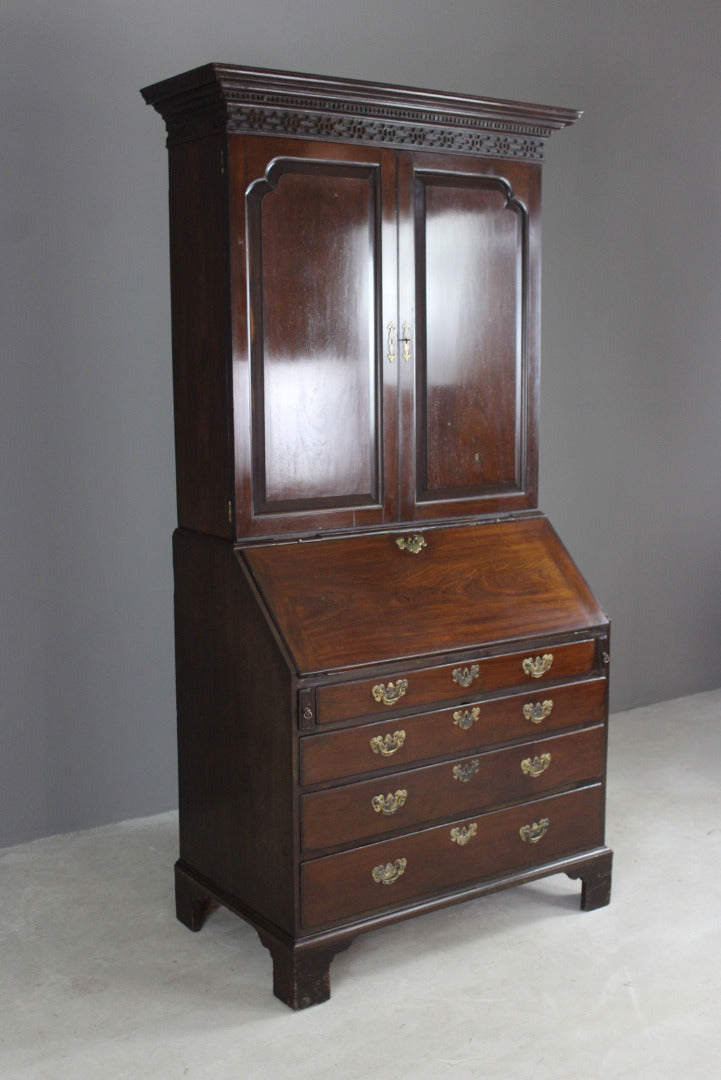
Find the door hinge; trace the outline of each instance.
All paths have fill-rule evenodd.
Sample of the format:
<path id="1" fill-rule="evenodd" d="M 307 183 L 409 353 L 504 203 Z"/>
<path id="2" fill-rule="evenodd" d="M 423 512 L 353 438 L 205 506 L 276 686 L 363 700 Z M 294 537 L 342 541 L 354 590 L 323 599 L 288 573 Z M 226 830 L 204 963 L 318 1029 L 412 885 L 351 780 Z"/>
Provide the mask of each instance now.
<path id="1" fill-rule="evenodd" d="M 228 520 L 229 524 L 232 524 L 232 500 L 228 500 Z"/>

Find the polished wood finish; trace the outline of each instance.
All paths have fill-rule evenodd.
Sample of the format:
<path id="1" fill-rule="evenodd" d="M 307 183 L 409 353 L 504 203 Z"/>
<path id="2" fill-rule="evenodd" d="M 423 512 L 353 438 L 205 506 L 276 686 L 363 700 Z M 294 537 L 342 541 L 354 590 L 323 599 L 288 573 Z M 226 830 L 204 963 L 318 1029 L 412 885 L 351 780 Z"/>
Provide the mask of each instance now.
<path id="1" fill-rule="evenodd" d="M 605 617 L 545 517 L 443 528 L 423 533 L 427 546 L 416 556 L 398 548 L 396 540 L 406 534 L 378 534 L 247 547 L 240 552 L 275 616 L 281 633 L 299 672 L 328 671 L 372 662 L 382 656 L 399 657 L 461 650 L 518 638 L 586 630 L 600 624 Z M 319 587 L 308 590 L 308 582 L 318 582 Z"/>
<path id="2" fill-rule="evenodd" d="M 512 801 L 527 800 L 545 792 L 574 783 L 602 778 L 605 764 L 605 742 L 603 726 L 526 743 L 519 747 L 480 752 L 461 758 L 452 758 L 439 764 L 389 774 L 383 777 L 334 787 L 302 796 L 300 802 L 302 848 L 307 852 L 346 845 L 398 830 L 406 831 L 445 818 L 453 818 Z M 405 792 L 401 806 L 386 813 L 375 808 L 372 800 L 378 795 L 394 794 L 398 790 Z M 523 763 L 547 755 L 549 763 L 537 777 L 523 768 Z"/>
<path id="3" fill-rule="evenodd" d="M 609 631 L 607 618 L 537 503 L 540 303 L 540 180 L 544 139 L 579 117 L 572 110 L 211 64 L 143 91 L 167 123 L 170 170 L 171 272 L 178 519 L 174 548 L 180 843 L 175 882 L 177 918 L 196 932 L 219 903 L 252 923 L 273 958 L 273 992 L 295 1010 L 329 998 L 331 958 L 362 932 L 555 872 L 580 879 L 585 910 L 609 902 L 611 853 L 604 843 Z"/>
<path id="4" fill-rule="evenodd" d="M 603 790 L 601 785 L 595 785 L 443 825 L 305 862 L 301 865 L 304 927 L 317 927 L 463 885 L 467 882 L 540 863 L 558 854 L 597 847 L 602 836 Z M 375 867 L 395 863 L 399 858 L 407 861 L 401 876 L 389 885 L 376 882 L 372 872 Z M 549 821 L 548 831 L 537 844 L 523 843 L 519 829 L 545 820 Z M 465 847 L 454 843 L 451 834 L 452 827 L 467 828 L 475 823 L 477 830 Z"/>
<path id="5" fill-rule="evenodd" d="M 395 676 L 395 683 L 405 672 L 407 685 L 398 705 L 401 710 L 456 699 L 462 701 L 475 692 L 490 692 L 519 683 L 526 683 L 535 685 L 571 675 L 590 674 L 596 663 L 596 643 L 594 639 L 584 639 L 571 644 L 553 645 L 553 660 L 548 672 L 537 681 L 523 671 L 523 660 L 535 655 L 530 645 L 519 652 L 501 652 L 487 657 L 478 649 L 466 659 L 409 672 L 397 662 L 391 674 Z M 382 700 L 378 701 L 372 692 L 379 683 L 377 678 L 347 682 L 328 682 L 317 689 L 317 722 L 322 725 L 346 719 L 368 717 L 374 714 L 388 714 L 389 708 Z"/>
<path id="6" fill-rule="evenodd" d="M 212 65 L 142 91 L 168 123 L 171 172 L 175 381 L 188 392 L 175 397 L 180 526 L 225 536 L 271 536 L 338 528 L 355 529 L 395 521 L 515 511 L 535 506 L 537 494 L 537 417 L 540 305 L 540 165 L 544 138 L 578 118 L 576 111 L 294 75 Z"/>
<path id="7" fill-rule="evenodd" d="M 486 701 L 475 696 L 442 710 L 402 716 L 402 727 L 406 735 L 402 745 L 391 757 L 385 758 L 373 751 L 372 741 L 391 735 L 396 721 L 387 721 L 351 726 L 302 738 L 300 744 L 301 782 L 307 786 L 342 779 L 355 775 L 404 766 L 440 756 L 463 753 L 478 747 L 519 740 L 603 720 L 605 716 L 607 681 L 604 676 L 584 682 L 575 682 L 532 693 L 531 690 Z M 524 705 L 531 708 L 549 698 L 553 701 L 550 713 L 535 723 L 524 715 Z"/>

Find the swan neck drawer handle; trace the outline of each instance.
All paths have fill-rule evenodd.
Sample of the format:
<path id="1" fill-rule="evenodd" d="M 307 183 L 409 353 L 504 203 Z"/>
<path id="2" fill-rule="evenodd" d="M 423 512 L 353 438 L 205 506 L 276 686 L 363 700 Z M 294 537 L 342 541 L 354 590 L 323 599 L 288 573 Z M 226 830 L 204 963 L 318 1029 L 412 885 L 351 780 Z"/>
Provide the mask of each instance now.
<path id="1" fill-rule="evenodd" d="M 520 828 L 519 833 L 522 840 L 529 843 L 534 844 L 538 843 L 546 833 L 550 825 L 550 820 L 547 818 L 541 818 L 539 822 L 535 822 L 531 825 L 525 825 Z"/>
<path id="2" fill-rule="evenodd" d="M 370 746 L 373 752 L 382 756 L 387 757 L 391 756 L 401 749 L 404 744 L 406 737 L 406 731 L 402 729 L 391 733 L 390 732 L 383 736 L 379 735 L 375 736 L 370 739 Z"/>
<path id="3" fill-rule="evenodd" d="M 397 881 L 405 871 L 407 864 L 407 858 L 399 858 L 394 861 L 374 867 L 371 872 L 373 880 L 376 884 L 390 885 Z"/>
<path id="4" fill-rule="evenodd" d="M 550 716 L 554 704 L 552 699 L 547 699 L 542 702 L 530 703 L 524 705 L 522 710 L 524 718 L 537 725 Z"/>
<path id="5" fill-rule="evenodd" d="M 403 789 L 399 789 L 395 793 L 388 793 L 385 797 L 382 793 L 374 796 L 371 801 L 372 808 L 377 813 L 381 813 L 386 816 L 391 816 L 404 806 L 407 798 L 407 790 Z"/>
<path id="6" fill-rule="evenodd" d="M 533 759 L 529 758 L 522 760 L 521 765 L 521 769 L 524 774 L 534 778 L 539 776 L 548 768 L 551 763 L 551 753 L 544 753 L 539 756 L 535 756 Z"/>
<path id="7" fill-rule="evenodd" d="M 523 658 L 522 669 L 525 674 L 534 678 L 540 678 L 550 670 L 553 660 L 553 653 L 548 653 L 541 656 Z"/>
<path id="8" fill-rule="evenodd" d="M 408 688 L 408 680 L 404 679 L 398 679 L 395 683 L 391 681 L 387 685 L 382 683 L 377 684 L 372 687 L 372 695 L 375 701 L 387 705 L 392 705 L 399 701 L 405 694 Z"/>

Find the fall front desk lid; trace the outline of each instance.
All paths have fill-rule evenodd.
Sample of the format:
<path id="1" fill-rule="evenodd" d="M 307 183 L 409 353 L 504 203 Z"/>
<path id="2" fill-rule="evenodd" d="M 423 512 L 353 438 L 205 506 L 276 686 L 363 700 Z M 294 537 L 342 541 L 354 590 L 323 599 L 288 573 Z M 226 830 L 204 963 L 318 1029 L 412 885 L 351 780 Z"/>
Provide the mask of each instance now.
<path id="1" fill-rule="evenodd" d="M 299 674 L 324 672 L 406 658 L 421 657 L 538 635 L 575 632 L 606 625 L 606 617 L 546 518 L 537 516 L 525 519 L 317 539 L 286 541 L 238 549 L 237 556 L 246 563 Z"/>

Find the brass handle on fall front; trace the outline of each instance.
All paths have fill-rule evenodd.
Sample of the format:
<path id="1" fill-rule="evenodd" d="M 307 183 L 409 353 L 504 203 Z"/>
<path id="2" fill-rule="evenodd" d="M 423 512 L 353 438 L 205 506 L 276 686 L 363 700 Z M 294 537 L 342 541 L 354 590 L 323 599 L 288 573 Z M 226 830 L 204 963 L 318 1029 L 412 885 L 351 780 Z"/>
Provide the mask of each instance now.
<path id="1" fill-rule="evenodd" d="M 479 665 L 473 664 L 471 667 L 459 668 L 454 669 L 452 673 L 453 681 L 463 688 L 468 688 L 474 680 L 478 678 L 480 673 Z"/>
<path id="2" fill-rule="evenodd" d="M 522 712 L 525 719 L 535 724 L 539 724 L 550 715 L 554 704 L 552 699 L 547 699 L 542 702 L 528 703 L 523 706 Z"/>
<path id="3" fill-rule="evenodd" d="M 521 769 L 524 774 L 534 778 L 540 776 L 549 766 L 551 762 L 551 753 L 544 753 L 539 756 L 522 760 L 521 765 Z"/>
<path id="4" fill-rule="evenodd" d="M 466 827 L 454 827 L 450 833 L 451 841 L 461 846 L 465 846 L 477 833 L 477 824 L 473 823 Z"/>
<path id="5" fill-rule="evenodd" d="M 531 825 L 524 825 L 519 830 L 519 835 L 523 841 L 533 844 L 538 843 L 546 833 L 550 825 L 550 820 L 547 818 L 542 818 L 539 822 L 535 822 Z"/>
<path id="6" fill-rule="evenodd" d="M 379 735 L 375 736 L 370 739 L 370 747 L 374 753 L 385 757 L 394 755 L 404 744 L 406 737 L 406 731 L 401 729 L 392 733 L 388 733 L 384 736 Z"/>
<path id="7" fill-rule="evenodd" d="M 408 681 L 405 679 L 398 679 L 395 683 L 391 681 L 386 685 L 382 683 L 372 686 L 372 695 L 376 702 L 386 705 L 390 705 L 394 704 L 404 696 L 408 688 Z"/>
<path id="8" fill-rule="evenodd" d="M 388 332 L 387 347 L 387 358 L 390 363 L 394 363 L 396 358 L 395 347 L 395 325 L 393 322 L 389 322 L 387 328 Z"/>
<path id="9" fill-rule="evenodd" d="M 386 816 L 392 815 L 405 805 L 407 797 L 407 790 L 403 789 L 399 789 L 394 793 L 388 793 L 385 797 L 382 793 L 374 796 L 371 801 L 372 808 L 377 813 L 381 813 Z"/>
<path id="10" fill-rule="evenodd" d="M 407 858 L 400 858 L 392 862 L 375 866 L 371 872 L 373 880 L 378 884 L 390 885 L 397 881 L 404 872 L 407 865 Z"/>
<path id="11" fill-rule="evenodd" d="M 473 707 L 472 709 L 460 710 L 456 710 L 452 713 L 454 725 L 465 731 L 469 730 L 475 722 L 480 718 L 480 707 Z"/>
<path id="12" fill-rule="evenodd" d="M 540 678 L 550 670 L 553 660 L 553 654 L 549 653 L 542 656 L 530 657 L 523 659 L 522 664 L 522 669 L 525 674 L 535 678 Z"/>
<path id="13" fill-rule="evenodd" d="M 413 554 L 419 554 L 427 545 L 425 540 L 420 534 L 416 534 L 409 538 L 400 537 L 395 540 L 396 544 L 400 550 L 406 551 Z"/>

